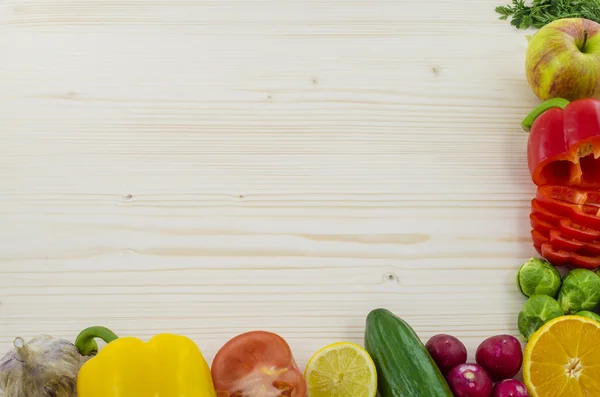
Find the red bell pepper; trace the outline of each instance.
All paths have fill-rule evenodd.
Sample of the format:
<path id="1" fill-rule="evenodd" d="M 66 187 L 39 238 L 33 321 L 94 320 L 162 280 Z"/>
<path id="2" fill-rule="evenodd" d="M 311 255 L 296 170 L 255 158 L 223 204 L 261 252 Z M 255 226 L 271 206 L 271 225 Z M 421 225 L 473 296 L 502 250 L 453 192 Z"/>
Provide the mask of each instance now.
<path id="1" fill-rule="evenodd" d="M 536 197 L 531 203 L 530 223 L 532 228 L 533 245 L 542 256 L 555 265 L 569 265 L 593 270 L 600 267 L 600 159 L 600 100 L 592 99 L 583 99 L 572 102 L 557 98 L 545 102 L 527 116 L 522 123 L 524 129 L 530 131 L 527 156 L 530 173 L 533 181 L 538 187 Z"/>
<path id="2" fill-rule="evenodd" d="M 598 214 L 600 199 L 600 192 L 590 191 L 586 191 L 573 187 L 563 186 L 548 185 L 538 187 L 536 197 L 538 206 L 544 209 L 548 212 L 560 217 L 565 217 L 581 227 L 596 230 L 600 230 L 600 217 Z"/>
<path id="3" fill-rule="evenodd" d="M 567 217 L 554 215 L 540 205 L 540 201 L 533 199 L 531 205 L 530 222 L 532 229 L 531 233 L 534 247 L 539 254 L 555 265 L 569 265 L 593 270 L 600 267 L 600 230 L 583 227 Z"/>
<path id="4" fill-rule="evenodd" d="M 594 270 L 600 267 L 600 255 L 589 253 L 579 253 L 572 250 L 556 248 L 556 241 L 552 241 L 534 229 L 532 232 L 532 237 L 534 241 L 534 246 L 540 255 L 556 266 L 567 265 L 578 268 L 585 268 L 590 270 Z"/>
<path id="5" fill-rule="evenodd" d="M 543 103 L 526 117 L 522 123 L 522 127 L 530 133 L 528 143 L 528 166 L 534 183 L 538 186 L 549 184 L 554 185 L 573 185 L 591 188 L 600 188 L 600 161 L 596 159 L 600 156 L 600 100 L 592 99 L 581 99 L 571 102 L 559 98 L 555 98 Z"/>
<path id="6" fill-rule="evenodd" d="M 568 218 L 558 216 L 541 207 L 537 199 L 533 199 L 531 205 L 530 221 L 532 228 L 549 235 L 550 231 L 557 228 L 562 234 L 570 238 L 585 242 L 593 242 L 597 240 L 600 241 L 600 230 L 596 230 L 591 228 L 587 228 L 580 225 Z"/>

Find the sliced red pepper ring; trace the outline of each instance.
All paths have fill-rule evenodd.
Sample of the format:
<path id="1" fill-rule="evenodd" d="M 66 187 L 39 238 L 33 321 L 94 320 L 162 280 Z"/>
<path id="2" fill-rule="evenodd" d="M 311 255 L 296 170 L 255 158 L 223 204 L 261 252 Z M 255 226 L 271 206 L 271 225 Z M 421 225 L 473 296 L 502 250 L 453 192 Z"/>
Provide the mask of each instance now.
<path id="1" fill-rule="evenodd" d="M 593 256 L 595 257 L 586 256 L 563 250 L 556 250 L 550 242 L 546 242 L 541 245 L 541 255 L 548 260 L 548 261 L 556 266 L 568 265 L 573 267 L 594 270 L 600 267 L 600 256 Z"/>
<path id="2" fill-rule="evenodd" d="M 567 250 L 573 252 L 579 252 L 585 248 L 589 248 L 587 244 L 577 240 L 569 238 L 561 234 L 560 230 L 553 230 L 549 232 L 550 236 L 549 241 L 555 249 L 563 250 Z"/>
<path id="3" fill-rule="evenodd" d="M 536 251 L 551 263 L 556 266 L 564 266 L 562 265 L 584 268 L 594 270 L 600 266 L 600 244 L 581 243 L 576 241 L 566 239 L 557 231 L 552 231 L 550 237 L 535 229 L 531 231 L 534 247 Z"/>
<path id="4" fill-rule="evenodd" d="M 549 185 L 538 187 L 536 196 L 537 202 L 541 207 L 555 214 L 567 217 L 576 223 L 584 227 L 594 230 L 600 230 L 600 216 L 597 216 L 600 202 L 600 192 L 595 192 L 583 191 L 573 188 L 563 186 Z"/>
<path id="5" fill-rule="evenodd" d="M 565 236 L 582 241 L 587 242 L 594 242 L 600 239 L 600 231 L 588 228 L 583 227 L 573 222 L 567 218 L 562 218 L 559 225 L 559 229 Z"/>
<path id="6" fill-rule="evenodd" d="M 594 255 L 600 254 L 600 243 L 592 241 L 581 241 L 574 237 L 566 235 L 560 230 L 545 222 L 537 220 L 534 215 L 530 216 L 532 229 L 539 234 L 538 241 L 533 243 L 540 245 L 544 242 L 550 242 L 556 249 L 566 250 Z"/>
<path id="7" fill-rule="evenodd" d="M 549 210 L 540 205 L 537 199 L 534 198 L 531 202 L 531 213 L 536 215 L 537 218 L 546 222 L 554 224 L 559 224 L 560 220 L 564 218 L 559 215 L 553 213 Z"/>
<path id="8" fill-rule="evenodd" d="M 550 235 L 550 234 L 553 230 L 557 227 L 553 225 L 538 218 L 535 214 L 531 213 L 530 216 L 530 224 L 533 229 L 545 235 Z"/>
<path id="9" fill-rule="evenodd" d="M 531 232 L 531 234 L 534 246 L 541 254 L 541 247 L 543 244 L 548 242 L 549 238 L 549 237 L 544 235 L 540 232 L 534 229 Z"/>
<path id="10" fill-rule="evenodd" d="M 550 227 L 558 228 L 565 236 L 585 242 L 590 242 L 600 240 L 600 230 L 585 227 L 573 222 L 570 218 L 564 217 L 554 214 L 541 206 L 537 199 L 532 199 L 531 206 L 530 221 L 532 228 L 537 229 L 545 228 L 543 229 L 546 230 Z"/>
<path id="11" fill-rule="evenodd" d="M 542 225 L 541 229 L 538 224 L 538 228 L 534 228 L 535 231 L 541 235 L 538 239 L 537 244 L 541 246 L 543 242 L 548 242 L 552 244 L 553 248 L 560 250 L 564 250 L 580 254 L 584 256 L 593 256 L 600 255 L 600 242 L 581 241 L 563 234 L 560 230 L 554 229 L 548 231 Z"/>
<path id="12" fill-rule="evenodd" d="M 572 102 L 559 98 L 555 98 L 543 103 L 531 112 L 522 122 L 523 129 L 530 131 L 527 151 L 528 165 L 533 182 L 538 186 L 549 184 L 554 185 L 574 185 L 586 188 L 600 188 L 600 101 L 592 98 L 580 99 Z"/>
<path id="13" fill-rule="evenodd" d="M 566 266 L 570 265 L 570 260 L 571 254 L 564 251 L 557 251 L 553 249 L 550 243 L 545 243 L 541 245 L 541 250 L 542 256 L 555 266 Z"/>

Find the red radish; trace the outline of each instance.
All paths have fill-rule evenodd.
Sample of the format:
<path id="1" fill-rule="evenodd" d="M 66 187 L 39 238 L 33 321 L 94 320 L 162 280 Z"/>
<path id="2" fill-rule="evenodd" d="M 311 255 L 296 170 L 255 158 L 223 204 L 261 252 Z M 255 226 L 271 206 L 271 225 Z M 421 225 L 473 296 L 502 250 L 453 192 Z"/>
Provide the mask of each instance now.
<path id="1" fill-rule="evenodd" d="M 521 367 L 523 358 L 522 348 L 520 342 L 514 337 L 510 335 L 498 335 L 486 339 L 478 347 L 476 353 L 476 363 L 486 370 L 494 382 L 505 379 L 509 379 L 515 376 L 519 371 Z"/>
<path id="2" fill-rule="evenodd" d="M 491 397 L 492 389 L 492 380 L 483 368 L 477 364 L 469 363 L 465 363 L 453 368 L 447 375 L 447 381 L 454 396 L 457 397 Z"/>
<path id="3" fill-rule="evenodd" d="M 495 385 L 492 391 L 492 397 L 528 397 L 528 392 L 526 386 L 521 382 L 517 380 L 513 379 L 505 379 Z"/>
<path id="4" fill-rule="evenodd" d="M 442 374 L 446 375 L 450 370 L 458 365 L 463 364 L 467 361 L 467 350 L 464 344 L 454 336 L 443 334 L 438 334 L 430 338 L 426 345 L 427 350 L 442 373 Z"/>

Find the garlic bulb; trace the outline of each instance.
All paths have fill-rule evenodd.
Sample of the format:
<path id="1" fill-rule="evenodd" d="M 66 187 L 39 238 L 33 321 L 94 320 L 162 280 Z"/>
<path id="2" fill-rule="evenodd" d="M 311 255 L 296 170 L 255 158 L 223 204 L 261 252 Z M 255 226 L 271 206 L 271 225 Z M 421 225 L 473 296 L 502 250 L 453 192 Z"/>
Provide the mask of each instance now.
<path id="1" fill-rule="evenodd" d="M 6 392 L 6 397 L 70 397 L 75 393 L 77 376 L 80 366 L 80 355 L 74 344 L 68 341 L 51 337 L 46 335 L 42 335 L 32 339 L 27 344 L 22 338 L 17 338 L 14 343 L 15 348 L 6 354 L 0 361 L 0 389 Z"/>

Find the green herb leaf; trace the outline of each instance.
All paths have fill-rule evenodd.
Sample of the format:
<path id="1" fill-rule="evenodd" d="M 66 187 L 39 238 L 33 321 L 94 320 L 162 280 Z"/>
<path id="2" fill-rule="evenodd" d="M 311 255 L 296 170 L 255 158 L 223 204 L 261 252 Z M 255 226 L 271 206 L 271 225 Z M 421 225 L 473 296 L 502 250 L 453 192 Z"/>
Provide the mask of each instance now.
<path id="1" fill-rule="evenodd" d="M 530 27 L 540 28 L 553 21 L 564 18 L 585 18 L 600 23 L 600 0 L 534 0 L 531 6 L 526 5 L 524 0 L 512 0 L 512 5 L 500 6 L 496 7 L 495 11 L 500 15 L 499 20 L 508 20 L 510 17 L 511 25 L 521 29 L 526 29 Z"/>

